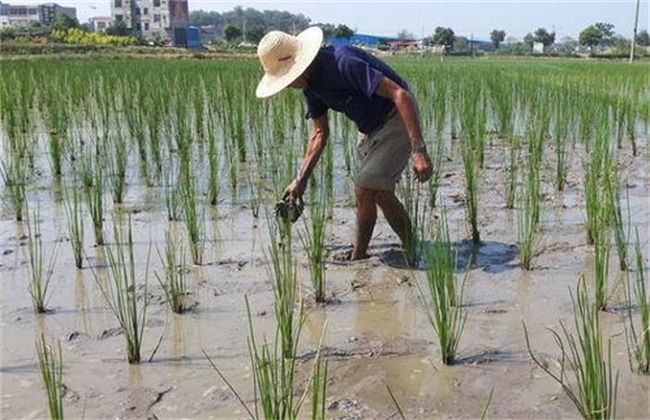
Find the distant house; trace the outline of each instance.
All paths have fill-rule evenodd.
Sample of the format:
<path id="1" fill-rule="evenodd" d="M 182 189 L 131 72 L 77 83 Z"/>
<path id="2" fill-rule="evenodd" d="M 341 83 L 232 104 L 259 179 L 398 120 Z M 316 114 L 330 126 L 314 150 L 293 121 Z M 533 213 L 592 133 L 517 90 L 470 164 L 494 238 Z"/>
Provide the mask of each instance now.
<path id="1" fill-rule="evenodd" d="M 112 20 L 111 17 L 105 16 L 95 16 L 97 17 L 92 17 L 90 20 L 91 27 L 93 32 L 97 32 L 106 30 L 112 24 Z"/>

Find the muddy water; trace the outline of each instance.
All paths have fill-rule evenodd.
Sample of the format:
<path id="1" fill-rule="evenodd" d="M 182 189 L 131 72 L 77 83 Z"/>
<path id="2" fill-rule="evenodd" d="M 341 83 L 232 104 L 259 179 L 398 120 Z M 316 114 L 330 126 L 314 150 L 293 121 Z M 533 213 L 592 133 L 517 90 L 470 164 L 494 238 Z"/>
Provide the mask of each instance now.
<path id="1" fill-rule="evenodd" d="M 557 384 L 531 362 L 525 344 L 522 321 L 527 325 L 535 352 L 551 366 L 558 367 L 558 350 L 547 328 L 558 328 L 561 320 L 571 324 L 572 310 L 570 296 L 581 272 L 592 279 L 593 249 L 586 244 L 581 170 L 572 171 L 566 192 L 559 194 L 546 184 L 540 254 L 532 272 L 521 271 L 517 255 L 516 214 L 503 208 L 503 166 L 495 165 L 485 167 L 479 215 L 483 246 L 471 247 L 463 240 L 468 234 L 462 202 L 462 170 L 458 160 L 447 165 L 440 200 L 448 206 L 451 234 L 459 259 L 458 278 L 466 277 L 467 324 L 459 348 L 459 363 L 449 367 L 441 364 L 435 335 L 428 323 L 416 285 L 424 281 L 424 271 L 404 268 L 393 233 L 382 218 L 375 231 L 369 260 L 355 264 L 327 263 L 328 305 L 313 305 L 306 256 L 298 241 L 293 242 L 308 316 L 302 335 L 299 388 L 303 388 L 317 346 L 323 334 L 323 351 L 329 362 L 328 416 L 332 418 L 388 418 L 397 412 L 386 389 L 389 385 L 407 418 L 479 417 L 492 389 L 493 395 L 488 415 L 495 418 L 546 418 L 577 417 L 577 412 Z M 48 314 L 34 316 L 27 288 L 26 227 L 4 214 L 0 223 L 0 273 L 2 292 L 2 418 L 39 418 L 47 416 L 45 399 L 35 355 L 34 339 L 43 332 L 50 340 L 60 340 L 63 349 L 66 415 L 71 418 L 247 418 L 246 412 L 210 366 L 203 352 L 207 352 L 248 404 L 252 404 L 252 386 L 246 340 L 248 334 L 244 296 L 250 300 L 256 337 L 273 339 L 273 297 L 266 260 L 268 230 L 264 220 L 254 221 L 249 210 L 240 203 L 221 205 L 207 213 L 207 242 L 203 266 L 191 268 L 188 287 L 195 309 L 183 315 L 170 314 L 153 273 L 162 271 L 154 248 L 163 245 L 165 229 L 182 238 L 182 227 L 168 224 L 161 195 L 132 187 L 120 214 L 131 213 L 140 274 L 148 272 L 150 302 L 143 351 L 145 362 L 161 342 L 152 360 L 133 367 L 125 362 L 124 339 L 89 268 L 74 270 L 62 206 L 46 187 L 38 193 L 43 239 L 48 255 L 58 247 Z M 612 336 L 613 363 L 619 374 L 618 415 L 625 418 L 650 418 L 650 379 L 629 373 L 621 311 L 603 313 L 606 336 Z M 639 228 L 647 265 L 650 221 L 648 155 L 621 158 L 633 225 Z M 329 226 L 328 251 L 337 251 L 349 244 L 355 214 L 341 196 Z M 610 273 L 611 307 L 624 306 L 620 274 L 613 249 Z M 107 260 L 103 249 L 86 245 L 87 259 L 100 275 Z M 488 162 L 498 162 L 499 150 L 492 150 Z M 152 243 L 154 247 L 148 271 L 145 262 Z M 85 244 L 93 243 L 89 227 Z M 576 155 L 574 168 L 580 168 L 580 157 Z M 109 219 L 105 231 L 112 230 Z"/>

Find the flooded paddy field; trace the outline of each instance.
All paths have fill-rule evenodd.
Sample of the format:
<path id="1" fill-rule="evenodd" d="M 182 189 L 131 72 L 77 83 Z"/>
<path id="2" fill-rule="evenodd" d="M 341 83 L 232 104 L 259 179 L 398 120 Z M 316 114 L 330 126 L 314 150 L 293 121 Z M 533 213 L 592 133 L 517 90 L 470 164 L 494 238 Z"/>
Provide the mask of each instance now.
<path id="1" fill-rule="evenodd" d="M 255 371 L 250 354 L 250 340 L 275 348 L 278 320 L 278 259 L 287 258 L 296 278 L 292 313 L 304 315 L 295 349 L 294 405 L 306 395 L 296 417 L 311 418 L 312 375 L 316 360 L 326 361 L 325 418 L 356 419 L 407 418 L 574 418 L 580 415 L 561 387 L 530 356 L 524 325 L 533 355 L 556 374 L 566 365 L 552 332 L 575 331 L 575 299 L 580 278 L 584 278 L 590 303 L 601 304 L 599 329 L 605 350 L 611 341 L 611 369 L 618 377 L 616 416 L 623 418 L 650 417 L 650 376 L 636 373 L 627 333 L 630 322 L 640 329 L 640 309 L 630 292 L 647 271 L 650 232 L 648 128 L 650 121 L 650 93 L 645 68 L 616 63 L 395 60 L 390 62 L 405 76 L 418 100 L 429 150 L 439 169 L 432 183 L 416 186 L 405 177 L 398 190 L 418 227 L 418 262 L 407 265 L 398 239 L 380 214 L 367 261 L 345 262 L 336 257 L 351 244 L 355 220 L 353 193 L 356 130 L 343 119 L 331 113 L 332 137 L 308 190 L 304 215 L 291 228 L 291 243 L 279 236 L 273 208 L 298 167 L 309 130 L 300 94 L 285 92 L 270 100 L 255 100 L 252 91 L 261 72 L 256 61 L 13 62 L 3 66 L 1 150 L 3 207 L 0 220 L 0 272 L 2 323 L 2 418 L 41 418 L 50 416 L 36 345 L 40 337 L 62 356 L 62 409 L 68 418 L 247 418 L 255 406 Z M 440 343 L 428 316 L 432 301 L 427 284 L 432 267 L 429 251 L 445 240 L 454 254 L 452 277 L 463 294 L 461 307 L 466 318 L 452 365 L 442 363 Z M 117 288 L 115 267 L 128 278 L 133 268 L 135 282 L 122 288 L 147 315 L 138 318 L 141 329 L 140 363 L 129 363 L 124 330 L 111 308 L 111 292 Z M 324 302 L 315 302 L 313 243 L 315 208 L 323 205 L 324 216 Z M 183 314 L 173 313 L 164 287 L 170 265 L 184 277 Z M 46 283 L 43 313 L 36 313 L 35 277 Z M 435 226 L 447 225 L 447 236 L 436 235 Z M 213 363 L 237 392 L 236 396 L 212 365 Z M 538 210 L 537 222 L 530 218 L 529 205 Z M 569 385 L 574 385 L 573 371 L 565 370 Z M 179 251 L 169 264 L 169 246 Z M 620 213 L 620 225 L 608 217 Z M 628 267 L 621 269 L 621 252 Z"/>

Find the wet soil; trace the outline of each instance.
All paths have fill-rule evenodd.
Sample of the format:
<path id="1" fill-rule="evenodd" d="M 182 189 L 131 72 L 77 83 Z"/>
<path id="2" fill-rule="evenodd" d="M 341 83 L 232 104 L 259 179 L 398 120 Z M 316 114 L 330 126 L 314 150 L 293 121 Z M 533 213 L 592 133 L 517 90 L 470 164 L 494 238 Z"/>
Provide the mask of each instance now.
<path id="1" fill-rule="evenodd" d="M 575 418 L 579 415 L 559 386 L 532 362 L 525 345 L 523 322 L 529 331 L 534 352 L 551 367 L 559 367 L 559 351 L 548 328 L 558 329 L 560 320 L 572 325 L 571 295 L 581 273 L 592 280 L 593 248 L 586 243 L 582 170 L 572 169 L 567 189 L 559 194 L 545 181 L 543 223 L 539 253 L 532 271 L 522 271 L 518 258 L 516 213 L 503 207 L 504 166 L 490 163 L 483 171 L 479 219 L 483 243 L 476 246 L 467 241 L 461 162 L 452 160 L 445 168 L 439 203 L 445 203 L 458 261 L 457 277 L 466 281 L 465 299 L 468 316 L 455 366 L 442 365 L 435 334 L 429 324 L 417 284 L 424 284 L 425 276 L 422 265 L 410 269 L 405 263 L 395 236 L 381 217 L 375 230 L 368 260 L 348 263 L 327 257 L 327 305 L 314 304 L 306 253 L 297 239 L 293 247 L 308 315 L 300 343 L 298 392 L 302 391 L 324 328 L 323 353 L 329 362 L 327 402 L 327 417 L 341 419 L 399 418 L 386 387 L 391 389 L 406 418 L 479 418 L 493 390 L 488 416 L 495 418 Z M 27 288 L 26 227 L 5 213 L 0 222 L 0 282 L 2 289 L 2 359 L 0 369 L 3 418 L 41 418 L 47 416 L 45 396 L 35 354 L 35 338 L 42 333 L 61 344 L 63 349 L 66 417 L 74 418 L 244 418 L 248 415 L 205 357 L 207 353 L 249 405 L 253 404 L 245 297 L 250 301 L 256 337 L 274 338 L 273 294 L 268 263 L 268 230 L 265 220 L 254 220 L 250 210 L 237 201 L 223 202 L 208 213 L 205 264 L 191 268 L 187 284 L 193 309 L 182 315 L 171 314 L 153 274 L 162 270 L 154 249 L 148 271 L 145 261 L 151 246 L 163 246 L 166 228 L 180 236 L 183 228 L 167 221 L 163 201 L 148 200 L 133 186 L 120 213 L 131 213 L 139 274 L 149 273 L 149 303 L 143 349 L 143 364 L 130 366 L 125 359 L 124 337 L 106 303 L 89 266 L 101 271 L 106 262 L 105 249 L 92 246 L 91 228 L 86 230 L 87 262 L 83 270 L 75 270 L 67 237 L 63 207 L 47 187 L 40 191 L 42 237 L 48 254 L 58 247 L 48 314 L 34 315 Z M 613 366 L 619 372 L 618 415 L 623 418 L 650 418 L 650 378 L 630 373 L 621 308 L 626 305 L 622 286 L 626 274 L 619 271 L 613 249 L 608 283 L 610 311 L 602 313 L 605 336 L 612 337 Z M 642 156 L 621 156 L 632 227 L 638 227 L 647 265 L 650 222 L 648 156 L 644 148 Z M 328 230 L 328 256 L 349 247 L 355 214 L 345 197 L 338 198 Z M 499 162 L 499 150 L 491 150 L 488 162 Z M 581 168 L 579 155 L 572 168 Z M 106 231 L 113 229 L 108 219 Z"/>

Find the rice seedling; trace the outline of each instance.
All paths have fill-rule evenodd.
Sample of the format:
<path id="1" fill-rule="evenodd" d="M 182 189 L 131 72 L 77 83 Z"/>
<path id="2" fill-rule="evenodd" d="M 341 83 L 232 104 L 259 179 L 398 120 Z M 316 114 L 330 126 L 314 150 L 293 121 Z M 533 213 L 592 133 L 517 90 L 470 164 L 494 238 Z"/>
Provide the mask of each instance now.
<path id="1" fill-rule="evenodd" d="M 556 373 L 534 354 L 531 348 L 528 332 L 524 323 L 524 329 L 527 348 L 532 360 L 538 366 L 560 385 L 565 393 L 577 408 L 581 416 L 586 419 L 604 419 L 615 418 L 618 383 L 618 373 L 614 375 L 612 369 L 611 346 L 611 340 L 609 340 L 606 348 L 603 343 L 603 336 L 598 308 L 589 301 L 584 278 L 581 276 L 578 282 L 576 298 L 571 294 L 574 310 L 574 322 L 575 332 L 571 332 L 564 323 L 560 322 L 561 332 L 550 330 L 561 354 L 560 367 L 560 372 Z"/>
<path id="2" fill-rule="evenodd" d="M 103 197 L 105 184 L 104 175 L 104 171 L 99 163 L 100 159 L 99 149 L 97 148 L 94 155 L 86 153 L 82 156 L 81 165 L 81 174 L 82 186 L 86 203 L 91 219 L 96 245 L 104 245 L 104 236 L 103 232 L 104 216 L 104 199 Z"/>
<path id="3" fill-rule="evenodd" d="M 393 393 L 389 385 L 386 386 L 390 397 L 393 404 L 397 410 L 397 413 L 402 420 L 406 420 L 406 418 L 399 403 Z"/>
<path id="4" fill-rule="evenodd" d="M 621 200 L 620 181 L 616 170 L 612 167 L 612 171 L 609 175 L 605 187 L 607 196 L 610 202 L 607 208 L 611 209 L 610 220 L 619 262 L 619 267 L 621 271 L 628 271 L 628 248 L 629 226 L 629 220 L 626 228 L 626 224 L 623 217 L 622 205 Z M 629 196 L 627 202 L 628 206 L 626 214 L 630 214 L 629 203 Z"/>
<path id="5" fill-rule="evenodd" d="M 159 250 L 158 252 L 164 271 L 162 278 L 156 273 L 156 278 L 164 291 L 167 302 L 174 313 L 181 314 L 187 309 L 184 303 L 184 300 L 187 293 L 186 289 L 185 274 L 185 251 L 181 244 L 176 243 L 170 232 L 165 232 L 165 249 L 163 255 Z"/>
<path id="6" fill-rule="evenodd" d="M 628 351 L 628 357 L 631 370 L 646 375 L 650 374 L 650 304 L 647 293 L 646 284 L 644 257 L 641 247 L 637 229 L 636 233 L 635 254 L 635 280 L 634 285 L 630 284 L 629 278 L 630 274 L 627 275 L 628 280 L 626 290 L 629 307 L 626 313 L 627 316 L 625 326 L 626 340 Z M 639 316 L 639 327 L 637 327 L 633 317 L 633 313 L 632 309 L 633 305 L 636 306 Z"/>
<path id="7" fill-rule="evenodd" d="M 464 140 L 462 146 L 462 155 L 465 177 L 465 200 L 466 204 L 467 218 L 471 228 L 471 237 L 474 244 L 480 244 L 480 232 L 478 226 L 478 185 L 477 181 L 478 173 L 478 169 L 475 162 L 476 157 L 469 141 Z"/>
<path id="8" fill-rule="evenodd" d="M 421 245 L 426 234 L 427 224 L 427 217 L 431 215 L 426 201 L 422 200 L 421 191 L 421 184 L 415 180 L 415 177 L 410 174 L 406 176 L 405 188 L 402 189 L 402 197 L 405 210 L 409 216 L 408 223 L 405 227 L 405 242 L 402 244 L 406 263 L 414 267 L 417 266 L 422 256 L 422 247 Z"/>
<path id="9" fill-rule="evenodd" d="M 67 224 L 70 244 L 72 249 L 76 268 L 81 269 L 83 264 L 84 230 L 84 224 L 80 193 L 76 185 L 69 185 L 64 192 L 64 208 Z"/>
<path id="10" fill-rule="evenodd" d="M 524 270 L 532 270 L 534 257 L 536 256 L 536 246 L 538 242 L 537 234 L 538 230 L 538 225 L 533 218 L 532 203 L 531 205 L 532 198 L 526 190 L 526 187 L 522 187 L 522 191 L 518 195 L 518 225 L 519 247 L 519 255 L 521 266 Z"/>
<path id="11" fill-rule="evenodd" d="M 271 220 L 271 216 L 267 216 L 271 238 L 269 250 L 272 270 L 271 275 L 275 301 L 275 315 L 281 342 L 282 358 L 291 358 L 304 320 L 304 315 L 302 311 L 302 302 L 299 303 L 299 309 L 297 318 L 295 308 L 297 297 L 297 286 L 298 286 L 296 269 L 292 254 L 291 221 L 287 219 Z"/>
<path id="12" fill-rule="evenodd" d="M 309 267 L 314 294 L 315 301 L 321 303 L 325 303 L 326 285 L 325 256 L 325 241 L 326 225 L 327 201 L 325 197 L 325 191 L 321 189 L 317 196 L 312 196 L 310 210 L 310 217 L 308 222 L 305 218 L 305 234 L 299 235 L 307 253 L 309 261 Z"/>
<path id="13" fill-rule="evenodd" d="M 429 205 L 432 209 L 436 207 L 438 191 L 440 187 L 443 166 L 444 152 L 444 142 L 442 136 L 436 136 L 433 141 L 433 146 L 431 149 L 432 177 L 427 183 L 429 195 Z"/>
<path id="14" fill-rule="evenodd" d="M 201 265 L 203 261 L 205 233 L 205 214 L 203 208 L 199 209 L 196 194 L 196 179 L 186 172 L 181 174 L 180 179 L 180 184 L 177 188 L 179 189 L 181 204 L 184 217 L 184 224 L 187 233 L 192 261 L 195 265 Z"/>
<path id="15" fill-rule="evenodd" d="M 459 106 L 463 108 L 455 110 L 460 113 L 461 138 L 461 150 L 465 179 L 465 201 L 467 213 L 467 219 L 470 225 L 472 241 L 476 244 L 480 244 L 480 233 L 478 227 L 478 185 L 479 171 L 483 164 L 485 144 L 485 133 L 486 129 L 485 110 L 483 106 L 481 88 L 478 81 L 473 80 L 471 84 L 463 88 Z"/>
<path id="16" fill-rule="evenodd" d="M 126 175 L 128 160 L 128 147 L 126 141 L 119 131 L 106 146 L 107 149 L 104 154 L 107 158 L 109 171 L 108 176 L 108 180 L 111 190 L 114 204 L 122 204 L 124 199 L 126 182 Z"/>
<path id="17" fill-rule="evenodd" d="M 216 134 L 213 125 L 214 123 L 212 118 L 208 119 L 209 130 L 206 159 L 208 163 L 207 196 L 207 202 L 213 206 L 217 205 L 220 186 L 219 168 L 220 162 L 220 157 Z"/>
<path id="18" fill-rule="evenodd" d="M 607 303 L 607 290 L 609 270 L 609 264 L 611 249 L 611 229 L 609 225 L 611 217 L 610 203 L 601 203 L 597 211 L 595 225 L 592 232 L 594 255 L 594 281 L 595 303 L 600 310 L 605 310 Z"/>
<path id="19" fill-rule="evenodd" d="M 18 155 L 11 154 L 9 162 L 3 160 L 0 163 L 0 170 L 5 188 L 6 202 L 10 206 L 16 221 L 23 221 L 24 213 L 26 206 L 27 177 L 25 169 L 25 163 Z"/>
<path id="20" fill-rule="evenodd" d="M 40 209 L 38 205 L 36 209 L 31 215 L 27 209 L 28 216 L 26 222 L 28 234 L 27 255 L 28 259 L 29 283 L 29 291 L 32 301 L 32 305 L 35 313 L 43 313 L 47 312 L 46 303 L 49 297 L 50 286 L 56 260 L 58 247 L 56 247 L 50 256 L 49 261 L 44 260 L 46 257 L 43 245 L 40 227 Z"/>
<path id="21" fill-rule="evenodd" d="M 298 398 L 296 394 L 295 384 L 297 365 L 297 351 L 298 339 L 294 341 L 289 357 L 284 357 L 280 326 L 276 326 L 274 343 L 267 343 L 265 339 L 263 344 L 259 345 L 255 337 L 249 300 L 245 297 L 249 332 L 247 340 L 248 349 L 253 373 L 253 391 L 254 407 L 251 409 L 204 350 L 205 355 L 212 367 L 226 384 L 252 419 L 298 419 L 300 410 L 306 398 L 309 386 L 304 391 Z M 327 373 L 327 365 L 322 362 L 319 346 L 310 379 L 312 394 L 311 408 L 312 418 L 324 418 L 325 408 Z M 305 313 L 300 309 L 300 316 L 304 321 Z M 301 322 L 297 332 L 297 339 L 302 326 Z"/>
<path id="22" fill-rule="evenodd" d="M 164 168 L 163 185 L 166 209 L 168 221 L 181 221 L 181 196 L 178 185 L 178 176 L 176 167 L 171 157 Z"/>
<path id="23" fill-rule="evenodd" d="M 138 364 L 141 360 L 141 349 L 143 341 L 148 297 L 147 290 L 150 252 L 148 252 L 144 271 L 144 279 L 141 299 L 138 298 L 138 287 L 136 271 L 136 263 L 132 233 L 131 221 L 129 217 L 127 234 L 121 233 L 118 225 L 114 223 L 114 245 L 106 248 L 109 281 L 107 285 L 102 282 L 96 268 L 91 267 L 95 279 L 111 311 L 117 320 L 125 336 L 127 360 L 129 364 Z"/>
<path id="24" fill-rule="evenodd" d="M 567 181 L 569 152 L 568 142 L 569 122 L 570 124 L 569 106 L 556 106 L 554 111 L 553 138 L 554 136 L 556 161 L 554 182 L 555 186 L 558 191 L 563 191 Z M 563 94 L 556 90 L 555 95 L 555 100 L 560 102 Z"/>
<path id="25" fill-rule="evenodd" d="M 488 396 L 483 410 L 481 415 L 481 419 L 486 419 L 491 405 L 494 392 L 494 388 L 492 388 Z"/>
<path id="26" fill-rule="evenodd" d="M 324 420 L 326 419 L 327 398 L 328 362 L 324 360 L 321 353 L 322 345 L 322 339 L 314 362 L 312 374 L 310 379 L 311 383 L 311 419 Z"/>
<path id="27" fill-rule="evenodd" d="M 426 309 L 429 322 L 438 337 L 442 363 L 449 365 L 453 364 L 456 359 L 458 348 L 467 317 L 467 313 L 463 306 L 464 281 L 458 290 L 454 274 L 455 268 L 455 260 L 449 237 L 446 219 L 444 212 L 434 231 L 432 244 L 424 252 L 424 262 L 429 302 Z M 423 301 L 427 301 L 424 292 L 418 284 L 419 293 Z"/>
<path id="28" fill-rule="evenodd" d="M 42 379 L 46 392 L 48 407 L 48 411 L 51 419 L 64 419 L 63 401 L 65 392 L 63 381 L 63 362 L 60 341 L 56 349 L 46 342 L 44 335 L 37 339 L 36 344 L 37 356 Z"/>

